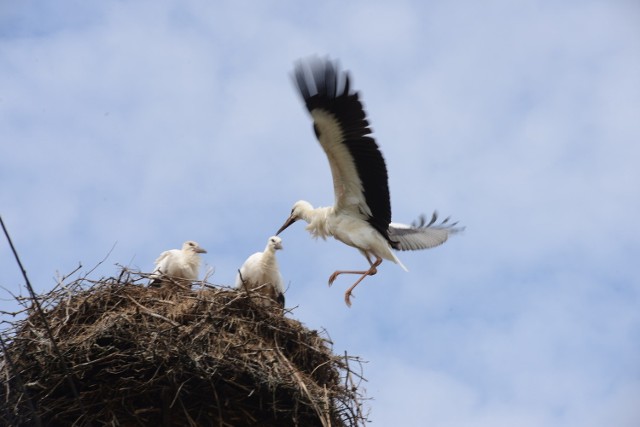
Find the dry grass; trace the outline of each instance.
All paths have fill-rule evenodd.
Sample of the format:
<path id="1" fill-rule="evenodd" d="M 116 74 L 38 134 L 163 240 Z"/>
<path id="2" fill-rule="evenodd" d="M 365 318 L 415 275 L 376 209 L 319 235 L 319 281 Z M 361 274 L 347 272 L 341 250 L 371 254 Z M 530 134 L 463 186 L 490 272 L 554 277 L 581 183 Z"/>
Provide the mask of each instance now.
<path id="1" fill-rule="evenodd" d="M 359 426 L 367 423 L 361 407 L 363 398 L 357 386 L 361 380 L 359 359 L 343 355 L 334 355 L 329 342 L 323 335 L 282 314 L 281 310 L 256 303 L 258 296 L 205 284 L 193 290 L 178 286 L 158 289 L 144 287 L 142 275 L 123 271 L 120 277 L 94 281 L 81 278 L 38 297 L 45 309 L 46 319 L 65 363 L 57 357 L 45 330 L 44 320 L 30 309 L 26 319 L 14 322 L 2 333 L 7 346 L 0 360 L 1 390 L 0 425 L 84 426 L 89 425 L 137 426 L 152 425 L 179 426 Z M 349 365 L 359 368 L 354 373 Z"/>

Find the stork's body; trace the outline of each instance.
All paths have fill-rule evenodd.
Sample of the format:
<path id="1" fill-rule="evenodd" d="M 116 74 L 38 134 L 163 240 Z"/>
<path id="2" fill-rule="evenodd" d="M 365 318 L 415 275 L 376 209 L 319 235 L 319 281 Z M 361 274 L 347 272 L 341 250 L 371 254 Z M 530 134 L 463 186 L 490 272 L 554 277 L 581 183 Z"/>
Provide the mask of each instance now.
<path id="1" fill-rule="evenodd" d="M 406 267 L 402 264 L 393 251 L 388 240 L 360 215 L 352 215 L 349 210 L 343 211 L 338 210 L 334 207 L 325 207 L 313 208 L 311 204 L 305 201 L 297 201 L 291 213 L 308 223 L 306 229 L 315 238 L 320 237 L 324 239 L 328 237 L 333 237 L 341 242 L 358 249 L 366 257 L 371 261 L 370 257 L 390 260 L 398 264 L 406 271 Z"/>
<path id="2" fill-rule="evenodd" d="M 183 285 L 189 285 L 194 281 L 198 279 L 200 263 L 200 253 L 206 253 L 206 251 L 193 241 L 188 241 L 183 244 L 182 249 L 173 249 L 162 252 L 155 262 L 156 267 L 150 277 L 151 281 L 149 285 L 155 287 L 160 287 L 163 283 L 172 282 Z"/>
<path id="3" fill-rule="evenodd" d="M 442 244 L 450 234 L 460 231 L 454 224 L 448 224 L 448 218 L 436 225 L 437 216 L 435 212 L 429 224 L 423 219 L 411 226 L 391 223 L 391 210 L 386 165 L 376 143 L 370 135 L 371 131 L 358 94 L 350 91 L 348 73 L 340 73 L 332 61 L 314 58 L 305 63 L 298 63 L 294 73 L 297 86 L 314 121 L 314 131 L 329 161 L 333 177 L 335 198 L 334 206 L 317 208 L 305 201 L 299 201 L 294 204 L 290 216 L 277 233 L 277 235 L 299 218 L 308 223 L 306 229 L 315 237 L 325 238 L 331 236 L 342 242 L 359 250 L 369 262 L 369 268 L 365 270 L 337 270 L 329 278 L 330 286 L 339 274 L 359 274 L 360 278 L 345 292 L 345 302 L 350 306 L 350 297 L 353 290 L 366 276 L 374 275 L 383 259 L 393 261 L 406 270 L 393 251 L 425 249 Z"/>
<path id="4" fill-rule="evenodd" d="M 272 235 L 269 239 L 264 251 L 255 253 L 249 257 L 247 259 L 240 268 L 236 277 L 236 287 L 239 289 L 244 289 L 248 291 L 255 291 L 268 298 L 268 301 L 276 302 L 283 309 L 285 301 L 283 280 L 280 272 L 276 257 L 276 251 L 282 249 L 281 238 Z"/>

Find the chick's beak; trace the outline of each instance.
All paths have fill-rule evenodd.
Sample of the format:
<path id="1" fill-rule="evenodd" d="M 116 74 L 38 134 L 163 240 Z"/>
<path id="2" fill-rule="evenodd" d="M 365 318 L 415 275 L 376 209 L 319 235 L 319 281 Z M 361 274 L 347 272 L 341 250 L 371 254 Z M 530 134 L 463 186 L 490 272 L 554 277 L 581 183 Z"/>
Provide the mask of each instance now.
<path id="1" fill-rule="evenodd" d="M 298 218 L 297 218 L 292 215 L 293 216 L 290 216 L 280 228 L 277 232 L 276 235 L 278 235 L 296 221 L 297 221 Z"/>
<path id="2" fill-rule="evenodd" d="M 195 250 L 196 253 L 206 253 L 208 252 L 204 249 L 200 247 L 197 247 Z"/>

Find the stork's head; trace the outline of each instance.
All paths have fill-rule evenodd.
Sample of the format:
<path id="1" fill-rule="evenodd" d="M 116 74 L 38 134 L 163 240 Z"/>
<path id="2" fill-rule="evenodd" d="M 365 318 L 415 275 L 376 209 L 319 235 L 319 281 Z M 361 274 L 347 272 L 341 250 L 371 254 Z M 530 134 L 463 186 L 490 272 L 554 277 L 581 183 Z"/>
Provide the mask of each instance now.
<path id="1" fill-rule="evenodd" d="M 268 247 L 274 250 L 279 250 L 283 249 L 282 240 L 280 237 L 276 236 L 272 236 L 271 238 L 270 236 L 268 243 Z"/>
<path id="2" fill-rule="evenodd" d="M 295 203 L 292 208 L 290 216 L 288 218 L 282 226 L 277 232 L 276 235 L 278 235 L 288 227 L 299 219 L 303 219 L 308 222 L 309 214 L 313 210 L 313 206 L 307 201 L 300 200 Z"/>
<path id="3" fill-rule="evenodd" d="M 194 241 L 187 241 L 182 245 L 182 250 L 186 252 L 201 253 L 207 253 L 207 251 L 201 247 L 200 247 L 198 243 Z"/>

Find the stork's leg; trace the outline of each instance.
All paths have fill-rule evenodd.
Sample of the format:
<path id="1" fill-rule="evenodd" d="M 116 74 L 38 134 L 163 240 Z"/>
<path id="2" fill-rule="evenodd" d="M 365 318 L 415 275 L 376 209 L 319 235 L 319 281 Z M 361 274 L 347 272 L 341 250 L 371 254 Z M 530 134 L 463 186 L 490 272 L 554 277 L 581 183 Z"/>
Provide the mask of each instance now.
<path id="1" fill-rule="evenodd" d="M 382 258 L 376 257 L 375 262 L 372 262 L 370 257 L 368 253 L 365 253 L 365 256 L 371 267 L 367 270 L 361 271 L 336 271 L 330 276 L 329 281 L 329 286 L 331 286 L 339 274 L 360 274 L 361 276 L 345 293 L 345 302 L 350 308 L 351 304 L 350 298 L 353 290 L 365 277 L 377 274 L 377 267 L 382 263 Z"/>
<path id="2" fill-rule="evenodd" d="M 353 289 L 367 276 L 374 275 L 377 271 L 376 267 L 380 265 L 383 258 L 377 257 L 375 262 L 371 266 L 371 268 L 360 277 L 345 293 L 345 302 L 349 308 L 351 305 L 350 299 Z"/>
<path id="3" fill-rule="evenodd" d="M 376 275 L 377 271 L 376 267 L 379 266 L 383 259 L 377 257 L 375 264 L 371 261 L 369 254 L 363 251 L 363 253 L 371 267 L 367 270 L 363 270 L 351 271 L 343 270 L 335 271 L 330 277 L 328 283 L 330 287 L 336 279 L 338 275 L 343 274 L 360 274 L 365 276 L 370 275 Z"/>
<path id="4" fill-rule="evenodd" d="M 370 273 L 371 268 L 368 270 L 360 270 L 356 271 L 348 270 L 349 271 L 345 270 L 336 271 L 330 276 L 329 281 L 329 286 L 331 286 L 336 279 L 338 275 L 343 274 L 358 274 L 367 276 L 368 275 L 372 275 L 376 273 L 377 271 Z"/>

